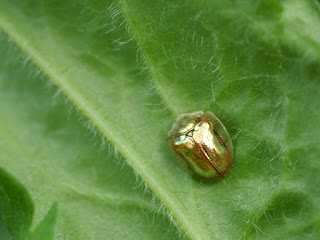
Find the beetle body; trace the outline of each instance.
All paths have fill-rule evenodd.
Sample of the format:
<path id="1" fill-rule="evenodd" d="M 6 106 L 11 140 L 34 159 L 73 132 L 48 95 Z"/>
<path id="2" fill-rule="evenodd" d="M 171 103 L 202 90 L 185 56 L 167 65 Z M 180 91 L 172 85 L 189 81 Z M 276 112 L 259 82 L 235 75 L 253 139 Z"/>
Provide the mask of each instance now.
<path id="1" fill-rule="evenodd" d="M 213 114 L 209 112 L 198 111 L 193 113 L 185 114 L 180 115 L 170 131 L 168 139 L 171 146 L 175 153 L 184 160 L 188 168 L 193 174 L 195 177 L 207 180 L 216 180 L 225 177 L 230 167 L 233 155 L 233 146 L 229 134 L 219 119 Z"/>

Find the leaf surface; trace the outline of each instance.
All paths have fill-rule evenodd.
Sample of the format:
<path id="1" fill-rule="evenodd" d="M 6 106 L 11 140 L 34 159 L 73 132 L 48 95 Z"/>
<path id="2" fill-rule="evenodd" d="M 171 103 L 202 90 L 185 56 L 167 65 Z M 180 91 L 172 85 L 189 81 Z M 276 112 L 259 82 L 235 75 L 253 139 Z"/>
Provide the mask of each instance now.
<path id="1" fill-rule="evenodd" d="M 150 239 L 177 238 L 176 230 L 170 223 L 158 202 L 154 200 L 152 194 L 139 185 L 140 180 L 135 176 L 132 170 L 116 153 L 114 147 L 105 142 L 101 136 L 90 132 L 85 126 L 90 129 L 90 123 L 72 108 L 65 98 L 59 96 L 59 90 L 54 88 L 32 63 L 28 62 L 26 56 L 2 35 L 0 42 L 0 117 L 1 121 L 0 136 L 0 166 L 16 176 L 19 182 L 0 173 L 0 212 L 3 217 L 4 224 L 8 229 L 14 240 L 44 240 L 59 239 Z M 6 237 L 9 231 L 3 231 Z M 59 205 L 58 211 L 55 203 Z"/>
<path id="2" fill-rule="evenodd" d="M 52 0 L 48 1 L 28 0 L 22 2 L 15 0 L 9 2 L 2 0 L 0 4 L 0 26 L 8 35 L 42 70 L 92 122 L 139 174 L 172 215 L 181 230 L 191 239 L 319 239 L 319 186 L 320 129 L 318 125 L 320 118 L 320 67 L 319 4 L 315 1 L 180 1 L 133 1 L 129 0 L 109 1 L 68 1 Z M 166 135 L 176 117 L 182 113 L 201 109 L 212 111 L 221 119 L 232 136 L 235 150 L 235 161 L 226 180 L 211 184 L 200 182 L 188 175 L 175 160 L 166 143 Z"/>

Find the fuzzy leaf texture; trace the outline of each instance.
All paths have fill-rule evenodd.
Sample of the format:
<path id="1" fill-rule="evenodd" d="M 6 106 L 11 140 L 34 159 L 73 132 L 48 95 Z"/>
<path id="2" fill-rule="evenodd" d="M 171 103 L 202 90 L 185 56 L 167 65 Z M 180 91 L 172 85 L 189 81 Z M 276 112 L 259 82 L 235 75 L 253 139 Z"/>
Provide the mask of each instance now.
<path id="1" fill-rule="evenodd" d="M 0 167 L 11 173 L 29 192 L 34 202 L 34 228 L 46 214 L 54 202 L 58 203 L 57 222 L 55 229 L 55 239 L 174 239 L 185 238 L 195 240 L 224 239 L 320 239 L 320 233 L 320 86 L 320 2 L 313 0 L 236 0 L 232 1 L 204 0 L 151 1 L 147 0 L 77 0 L 0 0 L 0 26 L 2 30 L 0 46 L 0 122 Z M 210 110 L 222 120 L 233 139 L 235 158 L 230 172 L 224 180 L 214 183 L 206 183 L 196 180 L 183 170 L 168 147 L 166 139 L 170 127 L 179 114 L 197 110 Z M 89 121 L 109 143 L 100 145 L 99 134 L 93 138 L 83 127 Z M 137 185 L 141 181 L 152 190 L 147 192 Z M 56 96 L 55 92 L 64 94 L 66 99 Z M 118 149 L 120 156 L 116 155 L 112 149 Z M 135 184 L 135 173 L 140 177 Z M 47 87 L 51 81 L 56 87 Z"/>

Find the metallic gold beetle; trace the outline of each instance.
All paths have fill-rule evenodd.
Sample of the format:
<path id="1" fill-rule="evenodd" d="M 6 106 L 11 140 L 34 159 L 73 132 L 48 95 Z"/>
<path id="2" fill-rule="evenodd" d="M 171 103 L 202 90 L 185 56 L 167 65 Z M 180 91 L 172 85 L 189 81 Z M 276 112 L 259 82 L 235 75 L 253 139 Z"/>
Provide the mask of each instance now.
<path id="1" fill-rule="evenodd" d="M 210 112 L 199 111 L 180 115 L 170 131 L 168 139 L 171 146 L 175 153 L 177 153 L 184 161 L 187 165 L 189 169 L 194 175 L 196 177 L 207 180 L 216 180 L 225 177 L 230 167 L 233 156 L 233 146 L 229 135 L 226 129 L 219 119 L 213 114 Z"/>

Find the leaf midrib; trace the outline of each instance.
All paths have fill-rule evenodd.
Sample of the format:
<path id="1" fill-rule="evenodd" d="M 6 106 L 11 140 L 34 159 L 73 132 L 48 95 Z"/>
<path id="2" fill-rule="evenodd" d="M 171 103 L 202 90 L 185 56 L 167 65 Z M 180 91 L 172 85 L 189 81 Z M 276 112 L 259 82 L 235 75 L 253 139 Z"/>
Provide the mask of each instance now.
<path id="1" fill-rule="evenodd" d="M 192 223 L 189 223 L 181 210 L 175 207 L 176 205 L 161 186 L 158 185 L 157 181 L 153 179 L 151 174 L 144 168 L 144 166 L 137 161 L 135 156 L 135 152 L 131 152 L 127 150 L 129 148 L 122 147 L 121 142 L 103 122 L 103 118 L 89 107 L 82 98 L 82 97 L 72 90 L 72 87 L 65 82 L 61 80 L 59 74 L 52 70 L 35 50 L 22 38 L 12 25 L 1 18 L 0 26 L 23 52 L 25 52 L 40 69 L 55 83 L 57 87 L 61 89 L 71 101 L 78 108 L 88 117 L 110 142 L 111 144 L 115 146 L 124 157 L 133 166 L 137 169 L 139 174 L 146 183 L 152 189 L 154 193 L 166 208 L 172 214 L 174 219 L 178 220 L 178 225 L 182 225 L 182 221 L 186 227 L 181 229 L 188 229 L 187 233 L 190 237 L 190 239 L 199 239 L 200 232 L 196 231 Z M 160 97 L 164 98 L 160 94 Z"/>

